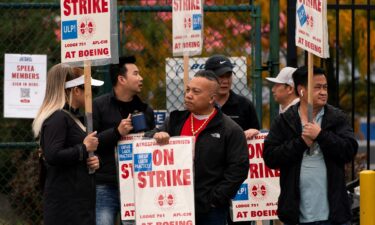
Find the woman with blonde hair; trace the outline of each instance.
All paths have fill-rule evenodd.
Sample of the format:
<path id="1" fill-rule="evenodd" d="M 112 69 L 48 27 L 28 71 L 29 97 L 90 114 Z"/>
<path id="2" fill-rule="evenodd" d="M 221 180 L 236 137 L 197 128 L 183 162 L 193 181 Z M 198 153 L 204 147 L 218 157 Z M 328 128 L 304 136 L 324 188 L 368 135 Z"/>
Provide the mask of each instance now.
<path id="1" fill-rule="evenodd" d="M 96 151 L 98 144 L 98 139 L 96 136 L 96 132 L 86 135 L 86 130 L 82 123 L 84 118 L 79 114 L 79 109 L 84 107 L 85 103 L 83 83 L 84 85 L 84 78 L 82 69 L 74 68 L 64 64 L 57 64 L 50 69 L 47 76 L 47 82 L 45 98 L 33 123 L 33 130 L 35 137 L 39 138 L 45 161 L 46 171 L 47 170 L 43 196 L 44 200 L 43 207 L 44 224 L 49 225 L 68 224 L 72 225 L 79 224 L 95 225 L 95 184 L 94 175 L 87 173 L 89 169 L 95 170 L 99 168 L 99 161 L 98 156 L 88 157 L 89 153 Z M 92 79 L 92 86 L 100 86 L 104 82 Z"/>

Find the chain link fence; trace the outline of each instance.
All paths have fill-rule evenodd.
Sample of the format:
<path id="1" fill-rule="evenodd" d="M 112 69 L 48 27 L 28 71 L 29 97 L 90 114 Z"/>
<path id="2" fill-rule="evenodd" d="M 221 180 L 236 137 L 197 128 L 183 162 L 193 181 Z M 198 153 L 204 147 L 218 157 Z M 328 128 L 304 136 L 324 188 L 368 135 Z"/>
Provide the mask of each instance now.
<path id="1" fill-rule="evenodd" d="M 151 104 L 154 109 L 168 110 L 181 109 L 182 105 L 183 85 L 181 79 L 170 79 L 165 77 L 182 76 L 180 65 L 181 59 L 173 58 L 171 46 L 172 40 L 172 27 L 171 0 L 150 0 L 122 1 L 118 0 L 118 16 L 120 40 L 119 50 L 121 55 L 135 55 L 144 80 L 142 98 Z M 3 117 L 3 85 L 4 79 L 0 79 L 0 108 L 1 112 L 0 125 L 0 225 L 21 224 L 42 224 L 42 206 L 41 195 L 38 189 L 38 163 L 36 151 L 37 146 L 31 131 L 32 119 L 12 119 Z M 252 81 L 251 75 L 254 53 L 254 24 L 248 0 L 205 0 L 206 10 L 204 21 L 204 45 L 201 57 L 208 57 L 213 54 L 224 54 L 231 58 L 233 63 L 238 67 L 234 83 L 235 92 L 240 93 L 251 98 L 251 91 L 249 87 Z M 0 48 L 0 77 L 4 75 L 4 53 L 25 54 L 46 54 L 48 68 L 60 62 L 60 10 L 58 1 L 46 3 L 42 1 L 25 3 L 17 0 L 10 3 L 0 3 L 0 31 L 1 35 Z M 111 89 L 107 66 L 92 68 L 92 77 L 104 80 L 106 84 L 99 89 L 98 95 Z M 204 59 L 198 58 L 191 58 L 190 68 L 193 72 L 203 68 Z"/>

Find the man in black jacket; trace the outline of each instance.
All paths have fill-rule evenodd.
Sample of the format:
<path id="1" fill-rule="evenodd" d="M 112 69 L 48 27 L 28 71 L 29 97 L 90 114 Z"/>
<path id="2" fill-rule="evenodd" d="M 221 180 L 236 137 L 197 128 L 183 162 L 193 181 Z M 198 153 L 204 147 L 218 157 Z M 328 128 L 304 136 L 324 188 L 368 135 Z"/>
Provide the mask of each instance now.
<path id="1" fill-rule="evenodd" d="M 220 84 L 218 92 L 216 96 L 216 103 L 220 106 L 223 113 L 224 113 L 237 123 L 243 130 L 247 139 L 250 139 L 259 133 L 260 126 L 256 112 L 253 103 L 247 98 L 243 96 L 239 95 L 235 93 L 231 90 L 232 86 L 232 82 L 234 65 L 231 62 L 226 56 L 222 55 L 214 55 L 209 57 L 205 63 L 205 70 L 209 70 L 214 72 L 218 79 Z"/>
<path id="2" fill-rule="evenodd" d="M 119 64 L 111 65 L 111 79 L 113 86 L 113 91 L 109 93 L 96 98 L 93 103 L 93 117 L 94 127 L 98 132 L 98 136 L 100 143 L 98 147 L 97 153 L 100 159 L 101 163 L 100 169 L 96 171 L 96 225 L 114 225 L 117 215 L 120 211 L 120 205 L 116 164 L 114 149 L 118 141 L 121 137 L 130 133 L 134 132 L 132 123 L 131 114 L 138 113 L 143 113 L 146 121 L 146 126 L 145 131 L 155 128 L 153 110 L 147 104 L 143 103 L 137 95 L 141 92 L 143 78 L 140 75 L 138 67 L 136 66 L 134 57 L 120 57 Z"/>
<path id="3" fill-rule="evenodd" d="M 218 81 L 215 75 L 212 71 L 198 71 L 197 73 L 187 86 L 184 100 L 186 109 L 185 111 L 176 111 L 172 112 L 161 128 L 148 133 L 147 136 L 155 138 L 159 144 L 168 143 L 169 136 L 195 136 L 194 171 L 195 207 L 197 225 L 225 225 L 228 211 L 229 201 L 236 193 L 238 189 L 247 176 L 249 168 L 248 152 L 247 148 L 246 139 L 242 130 L 238 125 L 227 116 L 223 114 L 219 108 L 215 107 L 215 96 L 219 86 Z"/>
<path id="4" fill-rule="evenodd" d="M 269 133 L 265 141 L 263 156 L 267 166 L 273 169 L 280 169 L 280 183 L 281 191 L 278 203 L 278 215 L 281 221 L 289 225 L 300 224 L 345 225 L 350 221 L 351 213 L 350 205 L 346 191 L 344 165 L 354 159 L 358 146 L 352 129 L 348 124 L 345 114 L 337 108 L 327 104 L 328 94 L 327 80 L 322 69 L 314 68 L 312 97 L 313 101 L 312 107 L 313 122 L 308 122 L 307 83 L 307 67 L 300 67 L 293 73 L 296 94 L 300 96 L 300 103 L 293 106 L 274 120 Z"/>
<path id="5" fill-rule="evenodd" d="M 260 126 L 254 105 L 249 99 L 241 95 L 236 94 L 231 90 L 232 86 L 232 80 L 234 72 L 234 66 L 230 60 L 226 56 L 222 55 L 213 55 L 209 57 L 205 63 L 205 69 L 208 70 L 213 71 L 217 77 L 219 81 L 220 86 L 218 92 L 216 96 L 216 102 L 221 108 L 222 112 L 228 116 L 234 121 L 242 128 L 247 139 L 251 139 L 252 138 L 259 133 Z M 235 224 L 246 225 L 251 225 L 251 221 L 239 222 L 234 223 L 228 215 L 228 221 L 227 221 L 229 225 Z"/>

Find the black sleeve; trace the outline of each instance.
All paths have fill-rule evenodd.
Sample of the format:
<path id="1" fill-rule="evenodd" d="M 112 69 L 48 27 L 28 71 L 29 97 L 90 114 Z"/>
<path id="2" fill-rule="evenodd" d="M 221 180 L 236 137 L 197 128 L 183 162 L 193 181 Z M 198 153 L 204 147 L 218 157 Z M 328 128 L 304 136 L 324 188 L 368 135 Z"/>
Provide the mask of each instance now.
<path id="1" fill-rule="evenodd" d="M 210 202 L 216 206 L 226 205 L 230 199 L 234 197 L 237 191 L 248 175 L 249 169 L 248 149 L 247 146 L 246 138 L 242 130 L 239 126 L 236 128 L 232 129 L 226 134 L 225 138 L 226 158 L 226 168 L 223 175 L 223 179 L 217 184 L 210 194 Z"/>
<path id="2" fill-rule="evenodd" d="M 159 128 L 155 127 L 155 128 L 149 131 L 145 132 L 144 137 L 151 138 L 155 135 L 155 133 L 164 131 L 165 132 L 169 132 L 169 122 L 170 118 L 168 116 L 163 123 Z"/>
<path id="3" fill-rule="evenodd" d="M 250 120 L 249 129 L 251 128 L 259 130 L 260 128 L 260 126 L 258 118 L 254 104 L 250 101 L 248 111 L 249 109 L 249 115 L 251 115 L 251 118 L 248 120 Z"/>
<path id="4" fill-rule="evenodd" d="M 153 109 L 149 106 L 148 105 L 145 111 L 146 118 L 146 122 L 149 129 L 150 130 L 154 129 L 155 127 L 155 118 Z"/>
<path id="5" fill-rule="evenodd" d="M 86 159 L 88 154 L 87 153 L 85 145 L 81 143 L 71 147 L 66 147 L 67 145 L 66 141 L 68 128 L 68 119 L 64 112 L 61 111 L 57 111 L 50 116 L 43 124 L 42 137 L 42 147 L 45 157 L 47 163 L 51 165 L 57 166 L 62 165 L 70 165 L 75 164 Z"/>
<path id="6" fill-rule="evenodd" d="M 324 153 L 325 157 L 329 157 L 332 160 L 343 164 L 352 161 L 357 152 L 358 148 L 358 144 L 354 136 L 354 133 L 352 129 L 344 115 L 336 115 L 337 120 L 335 124 L 335 129 L 327 130 L 322 129 L 316 139 L 321 149 Z"/>
<path id="7" fill-rule="evenodd" d="M 100 104 L 100 102 L 94 100 L 93 105 L 93 123 L 94 131 L 98 132 L 97 136 L 99 140 L 99 145 L 97 151 L 99 155 L 104 149 L 110 148 L 114 148 L 121 136 L 117 128 L 117 126 L 112 128 L 109 128 L 104 130 L 103 128 L 102 121 L 103 115 L 100 109 L 100 107 L 104 107 Z"/>
<path id="8" fill-rule="evenodd" d="M 284 134 L 288 133 L 290 136 L 292 131 L 287 129 L 287 126 L 285 126 L 285 121 L 282 120 L 280 114 L 274 121 L 266 138 L 264 143 L 263 158 L 267 166 L 272 169 L 278 169 L 284 166 L 296 163 L 299 163 L 303 155 L 303 153 L 308 147 L 300 135 L 296 135 L 292 138 L 287 138 Z"/>

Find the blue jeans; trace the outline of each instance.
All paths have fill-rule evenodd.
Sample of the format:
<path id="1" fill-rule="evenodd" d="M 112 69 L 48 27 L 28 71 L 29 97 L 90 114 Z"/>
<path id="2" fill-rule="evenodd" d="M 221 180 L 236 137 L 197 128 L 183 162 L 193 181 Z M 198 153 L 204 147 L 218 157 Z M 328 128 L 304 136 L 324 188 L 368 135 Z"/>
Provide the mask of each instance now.
<path id="1" fill-rule="evenodd" d="M 327 221 L 320 221 L 316 222 L 302 223 L 299 223 L 299 225 L 348 225 L 348 223 L 338 224 L 339 223 L 334 223 Z M 289 224 L 285 224 L 283 225 L 287 225 Z"/>
<path id="2" fill-rule="evenodd" d="M 120 211 L 120 206 L 119 193 L 118 188 L 114 186 L 104 185 L 97 185 L 96 188 L 96 224 L 99 225 L 114 225 L 118 214 Z"/>
<path id="3" fill-rule="evenodd" d="M 120 202 L 119 191 L 117 187 L 108 185 L 96 185 L 96 225 L 112 225 L 116 224 L 116 219 L 120 212 Z M 122 225 L 133 225 L 136 223 L 133 221 L 122 221 Z"/>
<path id="4" fill-rule="evenodd" d="M 219 208 L 211 208 L 209 212 L 207 213 L 197 213 L 196 216 L 196 225 L 226 225 L 227 218 L 228 212 L 228 207 L 221 207 Z"/>

